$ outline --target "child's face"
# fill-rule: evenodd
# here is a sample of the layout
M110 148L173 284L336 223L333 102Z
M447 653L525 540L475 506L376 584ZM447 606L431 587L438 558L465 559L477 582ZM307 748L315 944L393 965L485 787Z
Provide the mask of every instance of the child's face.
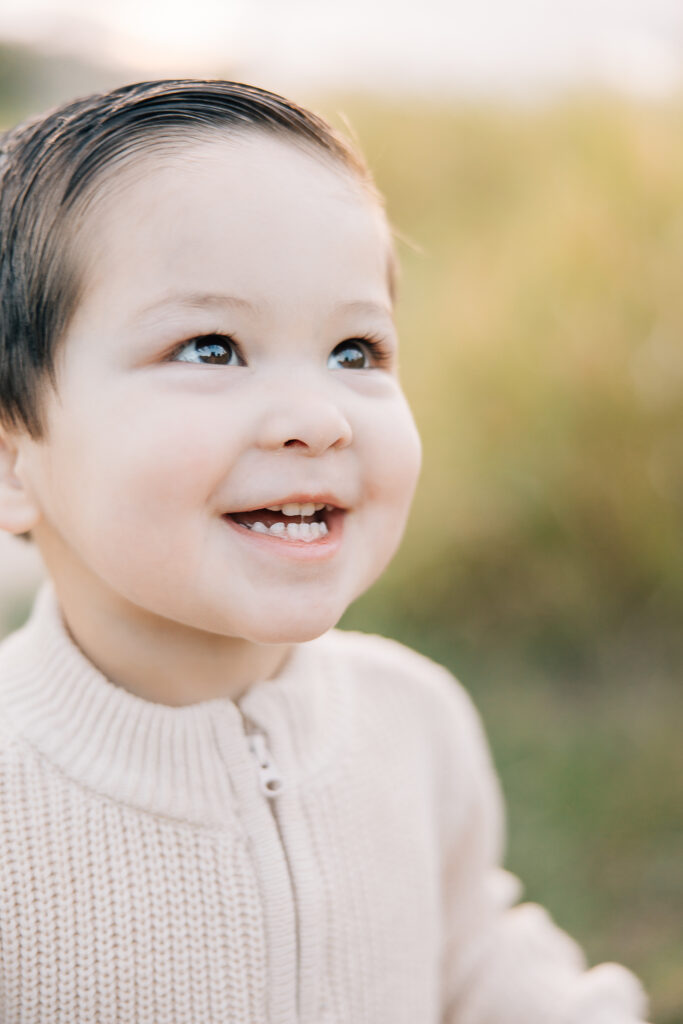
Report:
M266 643L302 641L327 630L386 567L401 538L419 470L420 442L396 375L396 338L387 279L388 233L382 214L350 174L271 136L257 134L185 145L173 157L139 157L132 174L124 169L86 217L82 232L87 288L58 357L59 395L47 399L47 442L22 441L20 464L34 496L37 516L33 531L54 580L78 594L78 604L158 616L201 630ZM282 514L239 517L241 513L294 501L333 505L344 511L324 512L328 534L306 542L244 525L282 518ZM361 341L365 335L379 339L389 360L381 364Z

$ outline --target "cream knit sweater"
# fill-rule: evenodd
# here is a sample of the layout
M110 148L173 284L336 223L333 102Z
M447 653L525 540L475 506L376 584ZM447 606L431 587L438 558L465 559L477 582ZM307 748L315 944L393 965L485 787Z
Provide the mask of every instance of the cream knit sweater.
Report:
M0 1020L9 1024L539 1024L633 1024L645 1012L639 984L624 968L607 964L586 973L579 948L535 905L511 908L516 880L501 870L501 811L499 791L476 713L465 693L444 669L392 641L335 630L297 648L278 678L256 683L238 703L219 699L179 708L149 703L108 682L72 643L63 625L53 588L45 583L28 624L0 645Z

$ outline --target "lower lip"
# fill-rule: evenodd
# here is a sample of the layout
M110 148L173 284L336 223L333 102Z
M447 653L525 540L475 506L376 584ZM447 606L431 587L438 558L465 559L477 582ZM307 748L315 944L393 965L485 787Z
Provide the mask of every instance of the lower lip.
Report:
M326 518L328 532L325 536L313 541L293 540L287 539L270 534L258 533L238 523L227 514L221 518L239 536L248 543L255 545L272 554L298 561L323 561L334 556L341 546L344 527L345 511L338 509L327 513Z

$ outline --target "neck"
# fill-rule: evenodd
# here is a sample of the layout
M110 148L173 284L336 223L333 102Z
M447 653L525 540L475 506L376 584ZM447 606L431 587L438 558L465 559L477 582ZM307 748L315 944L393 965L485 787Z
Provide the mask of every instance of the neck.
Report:
M81 603L77 595L63 581L55 586L65 624L73 640L89 660L114 684L147 701L172 706L182 706L218 698L239 699L254 682L271 678L282 668L292 649L291 645L262 645L240 638L200 631L178 622L168 620L123 602Z

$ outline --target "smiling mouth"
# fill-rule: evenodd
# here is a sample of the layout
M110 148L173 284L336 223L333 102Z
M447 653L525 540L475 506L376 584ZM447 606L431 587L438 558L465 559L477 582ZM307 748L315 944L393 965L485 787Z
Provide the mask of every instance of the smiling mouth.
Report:
M242 512L228 513L224 517L253 533L265 535L287 541L297 541L307 543L324 541L328 536L337 519L344 514L344 510L328 504L311 502L293 503Z

